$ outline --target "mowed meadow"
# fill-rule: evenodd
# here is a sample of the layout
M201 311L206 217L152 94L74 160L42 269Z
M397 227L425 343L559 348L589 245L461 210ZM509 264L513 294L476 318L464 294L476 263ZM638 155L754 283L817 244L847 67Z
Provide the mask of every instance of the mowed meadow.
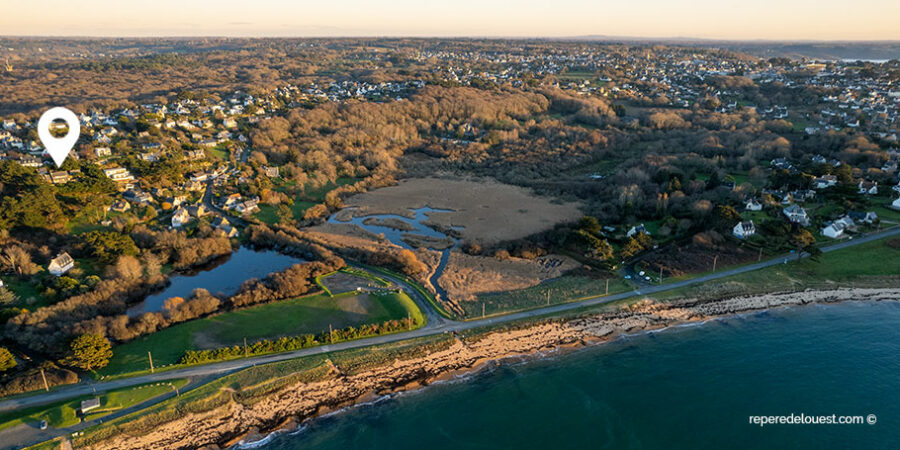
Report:
M187 350L203 350L243 344L245 338L249 344L265 339L328 332L330 328L335 330L410 318L418 325L424 324L424 317L413 301L404 293L386 291L382 293L365 293L349 292L330 296L324 293L228 312L176 325L116 347L110 364L101 371L101 375L110 376L150 369L148 352L152 354L154 365L157 369L175 365Z

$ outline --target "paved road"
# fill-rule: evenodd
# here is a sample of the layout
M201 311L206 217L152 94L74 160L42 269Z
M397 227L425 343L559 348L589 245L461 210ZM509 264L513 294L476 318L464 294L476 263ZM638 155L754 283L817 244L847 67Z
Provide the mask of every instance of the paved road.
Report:
M523 319L568 311L583 307L612 302L635 296L662 292L781 264L786 260L807 257L808 255L789 254L766 261L708 274L695 278L607 296L598 296L577 302L567 303L505 315L464 322L442 319L429 322L425 327L412 331L310 348L284 353L254 357L174 370L131 378L95 383L91 385L78 384L46 393L11 399L0 402L0 412L8 410L58 401L90 393L94 388L99 392L136 385L179 378L219 375L253 366L301 357L395 342L412 338L455 332ZM841 242L821 249L826 253L870 242L881 238L900 235L900 227ZM427 311L433 309L411 288L406 286L420 305ZM395 283L406 285L401 279L391 278Z

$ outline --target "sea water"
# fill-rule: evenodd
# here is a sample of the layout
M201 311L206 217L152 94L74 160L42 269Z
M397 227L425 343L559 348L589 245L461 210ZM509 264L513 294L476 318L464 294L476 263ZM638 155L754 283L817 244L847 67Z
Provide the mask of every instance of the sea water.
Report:
M900 302L852 302L778 309L625 337L612 342L546 358L503 364L455 382L442 383L311 421L298 431L280 434L260 447L270 449L588 449L859 448L900 448ZM792 414L860 416L875 422L850 425L779 424L762 426L750 422L752 416L788 416Z

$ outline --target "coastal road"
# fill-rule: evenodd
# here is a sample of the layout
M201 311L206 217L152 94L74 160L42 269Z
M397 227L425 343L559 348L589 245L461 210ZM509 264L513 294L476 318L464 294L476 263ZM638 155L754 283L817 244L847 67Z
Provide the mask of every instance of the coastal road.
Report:
M64 400L94 392L104 392L109 390L179 378L221 375L258 365L343 350L390 343L414 338L466 330L568 311L584 307L608 303L636 296L653 294L689 286L782 264L788 261L809 256L805 254L788 254L765 261L707 274L694 278L667 284L644 287L635 290L607 296L600 295L576 302L566 303L515 313L464 322L453 321L440 318L417 330L309 348L290 352L247 358L173 370L124 379L62 387L53 391L0 401L0 412ZM900 236L900 227L848 240L822 248L824 254L887 237ZM432 309L417 291L398 278L386 277L408 290L427 311Z

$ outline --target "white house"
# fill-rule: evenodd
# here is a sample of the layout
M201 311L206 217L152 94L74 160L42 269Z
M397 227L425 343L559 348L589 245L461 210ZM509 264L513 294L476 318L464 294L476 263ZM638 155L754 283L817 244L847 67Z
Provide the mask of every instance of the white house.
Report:
M750 199L749 199L745 205L745 209L748 211L761 211L762 209L762 204L757 201L756 199L752 198Z
M819 178L815 178L813 182L815 189L823 189L831 187L837 185L837 177L833 175L825 175Z
M102 170L107 177L116 182L125 182L132 181L135 179L133 175L127 169L119 167L115 167Z
M859 193L869 195L877 195L878 191L878 182L860 181L859 186Z
M741 239L754 235L756 231L753 221L747 221L745 222L741 222L735 225L733 232L734 236Z
M897 199L893 201L892 206L894 208L900 209L900 198Z
M631 237L636 234L641 233L645 233L643 234L651 235L650 234L645 228L644 224L639 224L641 225L634 226L626 233L626 237Z
M788 218L790 222L799 224L803 226L809 226L809 218L806 211L801 207L795 204L787 207L783 209L783 214Z
M63 252L55 258L51 260L47 270L52 274L56 276L61 276L73 268L75 263L74 259L67 253Z
M822 229L822 234L827 237L835 239L839 238L843 236L846 228L842 222L835 221L826 227Z

